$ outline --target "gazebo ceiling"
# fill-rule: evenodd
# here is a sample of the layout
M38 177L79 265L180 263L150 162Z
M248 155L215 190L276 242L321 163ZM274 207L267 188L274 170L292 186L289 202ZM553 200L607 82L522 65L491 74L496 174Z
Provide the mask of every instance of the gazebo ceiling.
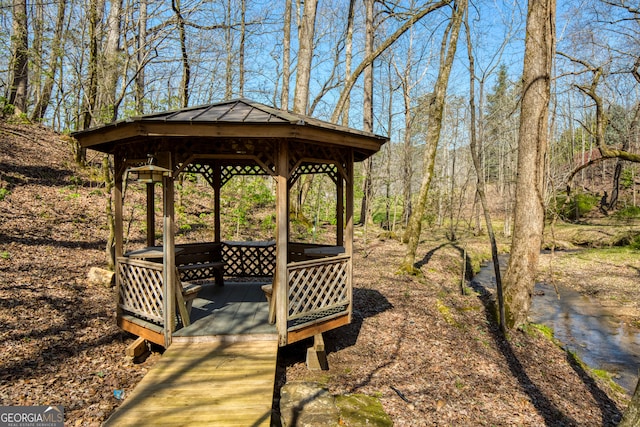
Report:
M239 99L218 103L129 118L99 127L77 132L72 135L80 142L82 147L113 154L116 145L142 143L147 144L153 140L182 142L232 139L236 140L283 139L312 144L325 144L338 148L353 148L355 161L361 161L377 152L388 139L382 136L360 131L301 115L277 109L245 99Z

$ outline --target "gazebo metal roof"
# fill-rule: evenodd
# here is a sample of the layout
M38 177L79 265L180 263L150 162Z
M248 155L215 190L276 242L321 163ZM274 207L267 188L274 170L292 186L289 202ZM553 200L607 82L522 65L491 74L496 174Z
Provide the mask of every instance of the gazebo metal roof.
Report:
M246 99L238 99L211 104L186 108L179 110L132 117L99 127L77 132L72 135L81 140L83 147L113 154L115 143L158 137L211 138L259 138L266 139L285 138L314 143L322 143L335 146L350 147L354 149L354 161L361 161L374 154L387 141L385 137L357 130L298 114L278 109Z

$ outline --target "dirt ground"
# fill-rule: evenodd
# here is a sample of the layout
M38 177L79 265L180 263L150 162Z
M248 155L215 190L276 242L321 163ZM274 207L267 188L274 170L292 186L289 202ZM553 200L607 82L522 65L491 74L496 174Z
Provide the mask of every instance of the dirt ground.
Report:
M395 240L378 238L369 230L366 242L359 228L354 263L354 323L325 334L330 370L311 374L303 364L308 341L281 350L278 386L287 381L306 380L320 382L334 394L365 393L379 398L397 426L457 425L530 426L615 426L629 398L597 378L534 328L526 332L513 332L507 341L496 328L488 295L477 289L461 295L462 246L431 238L420 245L422 278L399 276L395 272L404 248ZM142 363L133 363L123 352L132 339L115 326L115 296L112 288L89 284L85 278L90 266L104 266L104 190L94 172L78 169L71 159L68 141L42 128L0 123L0 353L0 405L36 405L59 404L65 407L66 426L98 426L119 404L113 390L130 391L160 356L157 352ZM637 292L637 264L622 278L621 295Z

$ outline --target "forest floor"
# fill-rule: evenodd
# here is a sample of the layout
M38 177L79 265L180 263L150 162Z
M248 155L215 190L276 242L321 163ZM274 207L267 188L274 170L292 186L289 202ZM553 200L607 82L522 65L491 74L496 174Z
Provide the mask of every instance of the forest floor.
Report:
M404 250L402 243L359 228L356 233L354 269L354 323L325 334L330 370L311 374L304 364L307 341L281 350L277 385L292 381L316 381L335 394L362 393L378 397L397 426L447 425L548 426L616 426L630 397L610 382L597 376L534 327L512 332L506 340L494 322L491 294L461 286L463 273L490 255L486 237L463 236L456 242L449 242L437 231L425 231L426 236L419 249L422 278L395 274ZM114 289L87 282L87 272L91 266L105 267L105 193L96 170L76 167L72 159L69 140L41 127L0 123L0 405L64 405L67 426L98 426L121 403L112 395L115 389L129 393L161 355L155 352L142 363L135 363L125 356L124 349L134 338L116 328ZM541 279L551 277L623 310L628 322L639 323L640 311L637 305L639 264L637 250L622 263L615 256L603 263L596 259L567 259L573 252L555 252L552 270L547 258L542 258ZM607 285L615 272L615 296ZM589 276L589 286L584 286L584 276Z

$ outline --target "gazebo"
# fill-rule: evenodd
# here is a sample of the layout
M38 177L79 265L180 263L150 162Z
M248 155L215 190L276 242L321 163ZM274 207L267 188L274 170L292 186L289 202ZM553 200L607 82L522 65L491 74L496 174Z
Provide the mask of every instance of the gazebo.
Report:
M354 162L362 161L378 151L388 138L351 129L243 99L208 105L135 117L79 132L73 135L83 147L113 155L114 166L115 254L115 272L118 301L117 320L121 328L149 341L168 347L181 324L184 329L189 328L191 304L203 285L203 280L215 279L216 287L223 285L224 276L269 276L269 285L262 286L269 309L268 318L276 332L280 347L350 323L352 314L353 222ZM221 188L235 175L269 175L276 183L276 221L275 242L224 242L221 238ZM334 246L290 242L289 201L291 186L304 174L327 174L336 185L336 241ZM201 174L214 191L214 241L209 243L175 245L174 182L182 173ZM146 247L125 254L123 247L123 183L127 175L147 183L147 230ZM156 246L154 216L154 186L157 182L162 184L163 206L162 245Z

